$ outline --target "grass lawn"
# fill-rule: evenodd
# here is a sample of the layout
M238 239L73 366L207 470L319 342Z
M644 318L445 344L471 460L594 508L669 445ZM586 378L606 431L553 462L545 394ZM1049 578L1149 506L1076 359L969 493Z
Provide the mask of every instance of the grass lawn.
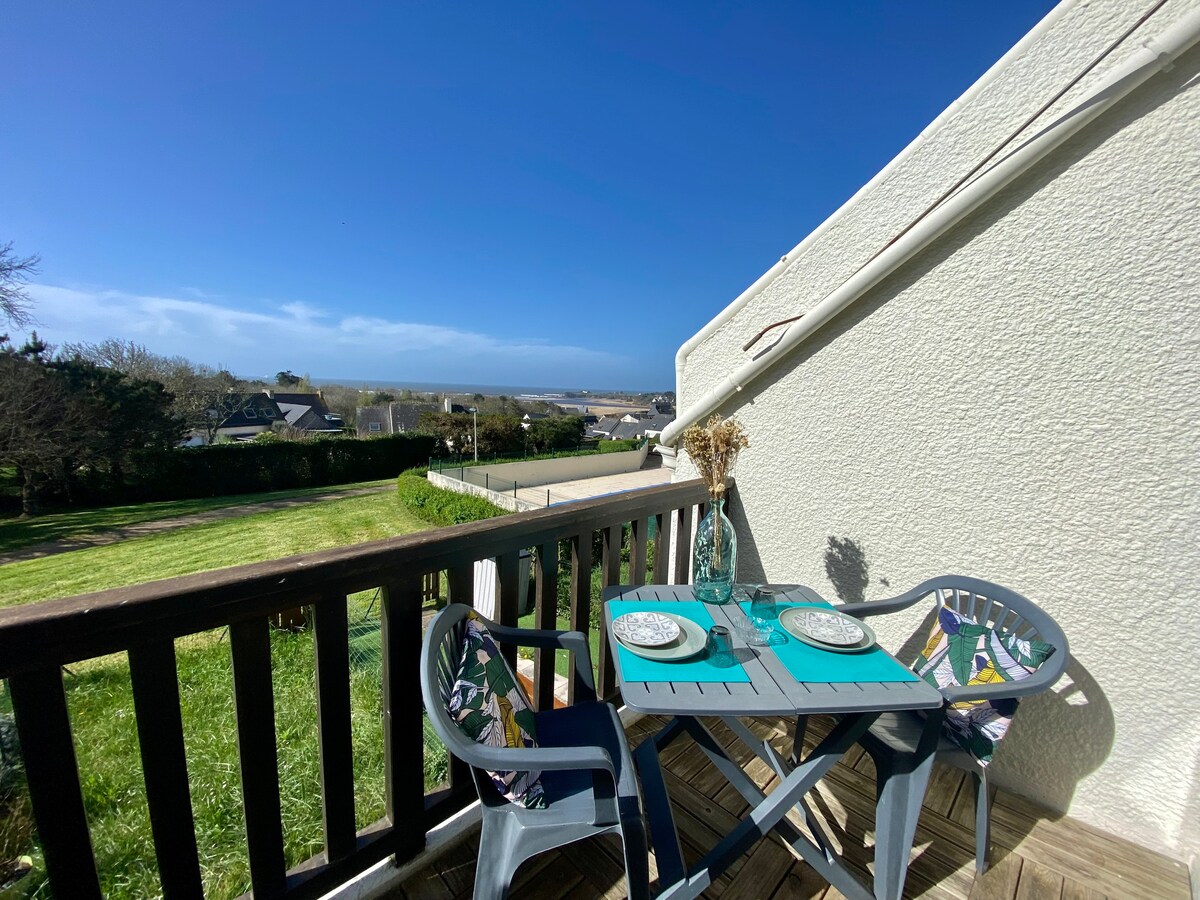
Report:
M68 508L31 518L22 518L15 514L0 518L0 554L40 543L120 528L140 523L261 502L310 496L375 485L391 485L391 480L262 493L87 509Z
M391 491L271 511L179 529L111 544L0 566L0 607L13 606L225 567L268 560L425 530L431 527L411 514Z

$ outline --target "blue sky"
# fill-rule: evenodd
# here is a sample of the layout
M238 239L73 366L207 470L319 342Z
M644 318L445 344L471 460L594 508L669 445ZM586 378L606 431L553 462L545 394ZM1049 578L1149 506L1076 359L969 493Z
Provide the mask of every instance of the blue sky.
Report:
M724 3L78 3L11 0L0 14L0 240L44 259L32 293L42 334L53 342L121 337L248 376L287 369L327 378L639 389L671 389L675 349L850 196L1053 7L1050 2Z

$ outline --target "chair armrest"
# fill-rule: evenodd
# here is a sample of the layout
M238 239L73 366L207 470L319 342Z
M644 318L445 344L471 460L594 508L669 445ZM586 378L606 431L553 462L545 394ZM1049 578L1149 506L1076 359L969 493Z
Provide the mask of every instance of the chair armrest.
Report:
M583 632L575 631L539 630L518 628L494 624L488 628L497 642L547 649L561 649L569 651L574 655L574 666L578 684L584 687L582 691L577 690L575 698L577 703L597 699L589 645L587 637Z
M904 596L874 601L870 601L834 606L834 610L855 618L865 618L871 616L890 613L905 609L912 605L920 598L916 597L910 598Z
M563 645L563 638L579 632L570 632L566 631L529 629L507 626L496 623L488 623L488 630L499 643L538 648L574 649Z
M608 751L598 746L538 748L496 748L475 744L469 748L460 748L463 758L474 767L494 771L569 770L600 770L606 772L616 781L615 766Z

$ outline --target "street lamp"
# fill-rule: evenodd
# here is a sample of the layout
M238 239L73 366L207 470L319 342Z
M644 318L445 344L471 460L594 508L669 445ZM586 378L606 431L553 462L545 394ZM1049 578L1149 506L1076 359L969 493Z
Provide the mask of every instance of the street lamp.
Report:
M473 415L473 428L474 434L473 438L474 460L478 462L478 440L477 417L477 408L473 407L469 408L469 410Z

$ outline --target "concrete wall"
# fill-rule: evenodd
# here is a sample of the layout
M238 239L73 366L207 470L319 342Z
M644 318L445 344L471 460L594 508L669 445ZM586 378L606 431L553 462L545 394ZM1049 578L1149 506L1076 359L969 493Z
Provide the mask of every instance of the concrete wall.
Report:
M868 600L891 596L932 575L955 571L997 581L1029 596L1057 617L1072 641L1073 662L1055 691L1026 702L992 769L1002 786L1193 863L1199 843L1200 731L1191 694L1200 625L1197 536L1200 531L1200 291L1200 52L1194 50L1096 121L978 212L863 298L734 398L722 412L739 416L752 439L737 468L741 579L805 582L833 599L840 593L826 566L829 536L850 540L866 552ZM681 410L746 359L740 345L766 324L803 311L825 296L1137 18L1144 0L1060 6L1050 27L922 142L762 294L693 353L679 385ZM918 616L899 621L872 620L886 644L897 649L923 628ZM1168 4L1145 28L1149 36L1176 18L1186 4ZM1095 73L1059 105L1064 110L1096 80ZM675 479L695 474L681 452ZM854 578L839 577L842 594L855 595ZM1113 56L1114 63L1141 44L1141 36Z
M634 472L640 468L647 456L647 445L637 450L550 459L501 463L490 465L467 467L465 472L469 481L483 483L485 474L492 480L507 484L510 489L514 481L521 487L529 487ZM447 474L458 475L458 469L446 469Z
M481 485L463 481L456 477L452 477L430 470L427 474L427 480L435 486L460 493L480 497L503 509L513 512L521 512L544 507L522 500L511 493L504 493L488 489ZM454 470L456 476L458 469Z

